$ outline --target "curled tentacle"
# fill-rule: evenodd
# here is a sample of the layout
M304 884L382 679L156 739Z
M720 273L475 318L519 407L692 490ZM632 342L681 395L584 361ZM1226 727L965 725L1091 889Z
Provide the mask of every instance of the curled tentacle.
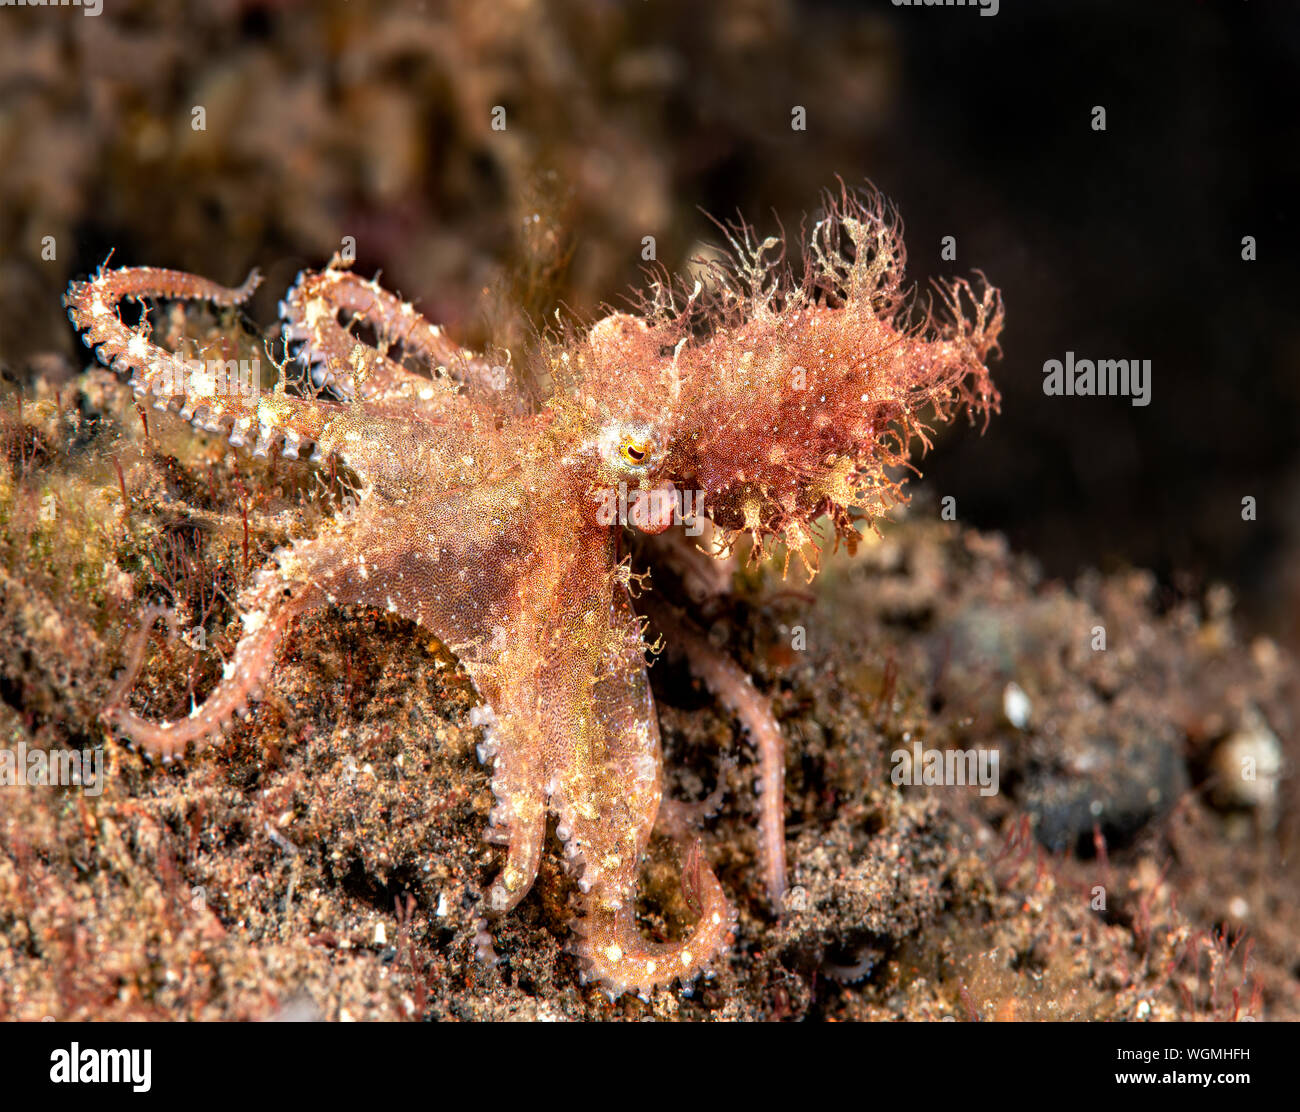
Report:
M457 346L443 331L408 304L371 281L345 270L337 256L328 269L318 272L303 271L280 306L286 341L299 345L297 354L309 368L316 386L330 385L346 396L368 401L433 400L436 389L429 379L409 371L388 353L399 344L404 354L426 361L430 368L463 384L468 392L493 402L507 412L521 412L520 402L504 367L494 367L482 357ZM376 348L362 342L339 319L339 312L351 313L352 321L362 321L375 329L382 347Z
M685 939L670 944L644 941L635 921L634 907L641 861L658 816L663 791L659 728L637 631L627 624L621 651L610 643L595 666L580 657L570 661L563 674L552 674L548 686L564 698L567 741L550 798L568 861L579 875L579 886L585 895L582 918L575 923L576 950L588 973L596 977L613 997L628 990L644 993L679 978L688 981L705 968L730 944L735 916L712 872L698 856L690 878L700 915ZM613 608L615 627L630 620L631 608L624 592L619 594Z
M261 569L252 586L241 594L239 602L244 632L217 686L187 718L163 722L153 722L124 707L123 698L138 666L148 628L159 614L159 607L146 610L146 625L127 653L135 661L126 678L118 681L102 712L102 718L148 754L168 762L184 754L189 746L200 752L263 687L275 660L276 647L292 619L328 603L373 602L365 587L364 565L364 549L376 545L376 527L364 507L347 511L332 519L319 537L297 541L275 553L276 566Z
M282 385L268 393L260 389L260 368L246 368L234 361L186 359L153 343L144 327L131 329L120 319L119 304L125 298L181 298L206 300L221 305L235 305L249 297L260 279L255 271L241 287L229 288L185 272L147 268L102 269L90 282L72 282L64 299L70 319L81 332L84 344L97 350L98 359L119 372L131 374L130 384L138 396L151 396L157 409L179 406L181 416L206 432L224 433L236 447L251 443L255 455L265 455L278 446L289 458L296 458L304 445L313 444L330 452L344 445L357 420L347 407L286 395Z
M291 619L320 602L318 594L311 588L285 598L283 582L272 572L264 572L258 585L241 597L244 632L219 684L187 718L169 721L150 721L122 705L128 687L138 671L149 627L162 611L154 607L146 611L146 622L133 639L128 670L110 694L100 717L150 757L169 763L191 748L196 753L204 749L262 688L274 662L274 650Z
M637 928L630 899L611 908L598 899L590 900L585 916L574 925L578 938L576 949L585 964L587 974L599 980L613 997L628 991L648 993L656 986L667 985L675 979L691 980L731 945L736 917L711 869L701 862L694 880L700 915L686 939L675 943L651 943L644 940Z

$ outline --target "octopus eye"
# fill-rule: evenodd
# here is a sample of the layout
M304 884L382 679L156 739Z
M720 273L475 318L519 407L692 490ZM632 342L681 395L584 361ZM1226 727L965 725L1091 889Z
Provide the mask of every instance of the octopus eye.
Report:
M620 442L619 452L622 460L631 466L638 467L644 464L649 456L652 446L649 440L639 440L634 437L625 435Z

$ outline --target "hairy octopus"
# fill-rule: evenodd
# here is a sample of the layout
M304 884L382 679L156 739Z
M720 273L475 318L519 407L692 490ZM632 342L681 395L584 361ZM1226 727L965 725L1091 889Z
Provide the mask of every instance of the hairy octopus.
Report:
M153 722L126 707L127 675L108 698L104 720L148 755L167 762L208 744L266 681L280 636L297 616L326 604L380 606L426 628L457 654L483 700L472 720L486 727L478 755L492 763L490 839L506 846L504 866L485 896L491 914L507 913L526 896L536 876L550 812L584 902L574 935L583 970L613 996L693 978L732 943L736 915L707 863L694 868L698 918L681 941L651 944L638 931L634 910L638 871L654 828L686 841L687 810L664 799L659 726L647 676L644 624L629 590L637 582L617 543L623 523L652 535L680 525L676 491L701 492L717 558L748 537L756 560L781 547L817 572L817 519L851 547L860 527L901 499L900 474L915 439L927 444L925 419L990 412L1000 401L986 367L1004 320L997 290L961 280L939 287L940 305L918 308L902 289L904 254L897 220L877 194L840 187L802 240L799 273L785 261L785 241L728 225L729 252L703 266L691 288L658 274L634 312L611 312L587 328L561 327L539 338L533 368L551 387L548 397L531 400L508 371L460 348L409 305L335 261L323 272L304 272L281 304L282 335L320 390L231 392L121 319L123 299L199 299L225 306L245 301L258 277L233 290L188 273L148 268L105 269L70 287L64 302L85 343L155 404L256 453L343 461L361 481L356 499L313 538L281 548L238 599L244 631L222 680L186 720ZM770 708L739 668L671 612L663 626L704 680L747 728L758 750L760 855L767 892L779 909L785 884L782 737ZM608 494L623 490L631 521L610 519ZM379 346L357 339L360 322L373 328Z

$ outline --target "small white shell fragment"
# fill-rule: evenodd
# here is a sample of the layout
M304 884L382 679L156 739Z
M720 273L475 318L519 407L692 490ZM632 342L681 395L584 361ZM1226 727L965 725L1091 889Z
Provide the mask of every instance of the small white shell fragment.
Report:
M1014 682L1009 682L1005 687L1003 693L1003 712L1008 722L1016 728L1022 730L1026 729L1032 714L1032 704L1029 698L1022 688Z

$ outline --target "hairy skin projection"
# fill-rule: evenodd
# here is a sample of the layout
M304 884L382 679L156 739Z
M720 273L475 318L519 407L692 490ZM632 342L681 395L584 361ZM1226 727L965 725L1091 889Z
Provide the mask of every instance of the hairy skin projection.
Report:
M565 328L543 339L534 369L554 390L535 405L502 370L459 348L413 308L338 264L301 276L281 306L285 335L318 384L342 400L276 390L252 398L221 391L119 317L122 299L183 298L235 305L252 293L257 276L234 290L179 272L142 268L108 270L70 287L65 303L85 342L157 405L256 453L342 460L361 481L356 499L313 538L282 548L239 599L244 633L222 680L188 719L154 723L125 704L134 667L110 695L104 719L146 754L167 762L207 745L267 680L279 638L297 615L330 604L380 606L425 628L455 651L483 700L473 719L486 727L479 755L492 763L493 809L488 837L505 846L505 863L484 901L493 915L515 908L536 878L549 812L584 897L575 932L584 970L614 996L696 976L731 942L735 914L708 865L691 866L699 917L681 941L657 945L642 938L633 915L640 863L655 824L686 846L692 809L664 801L660 738L629 564L618 558L619 523L601 512L609 492L625 484L635 511L665 491L702 491L716 557L724 558L747 536L756 560L782 547L816 572L815 520L825 517L838 540L854 545L858 527L901 498L897 474L915 440L927 444L924 419L948 420L960 409L986 417L999 401L986 368L1004 320L997 290L960 281L940 288L940 310L912 310L902 292L903 249L896 222L877 195L839 190L803 239L798 274L784 262L785 242L728 227L729 256L706 266L691 290L662 276L634 313L613 312L584 330ZM779 909L785 881L782 797L784 746L770 707L738 668L664 607L663 630L755 740L763 784L759 843L765 888ZM662 508L628 515L649 534L669 525ZM373 327L379 347L354 339L357 321ZM135 667L144 654L147 627L126 654Z

